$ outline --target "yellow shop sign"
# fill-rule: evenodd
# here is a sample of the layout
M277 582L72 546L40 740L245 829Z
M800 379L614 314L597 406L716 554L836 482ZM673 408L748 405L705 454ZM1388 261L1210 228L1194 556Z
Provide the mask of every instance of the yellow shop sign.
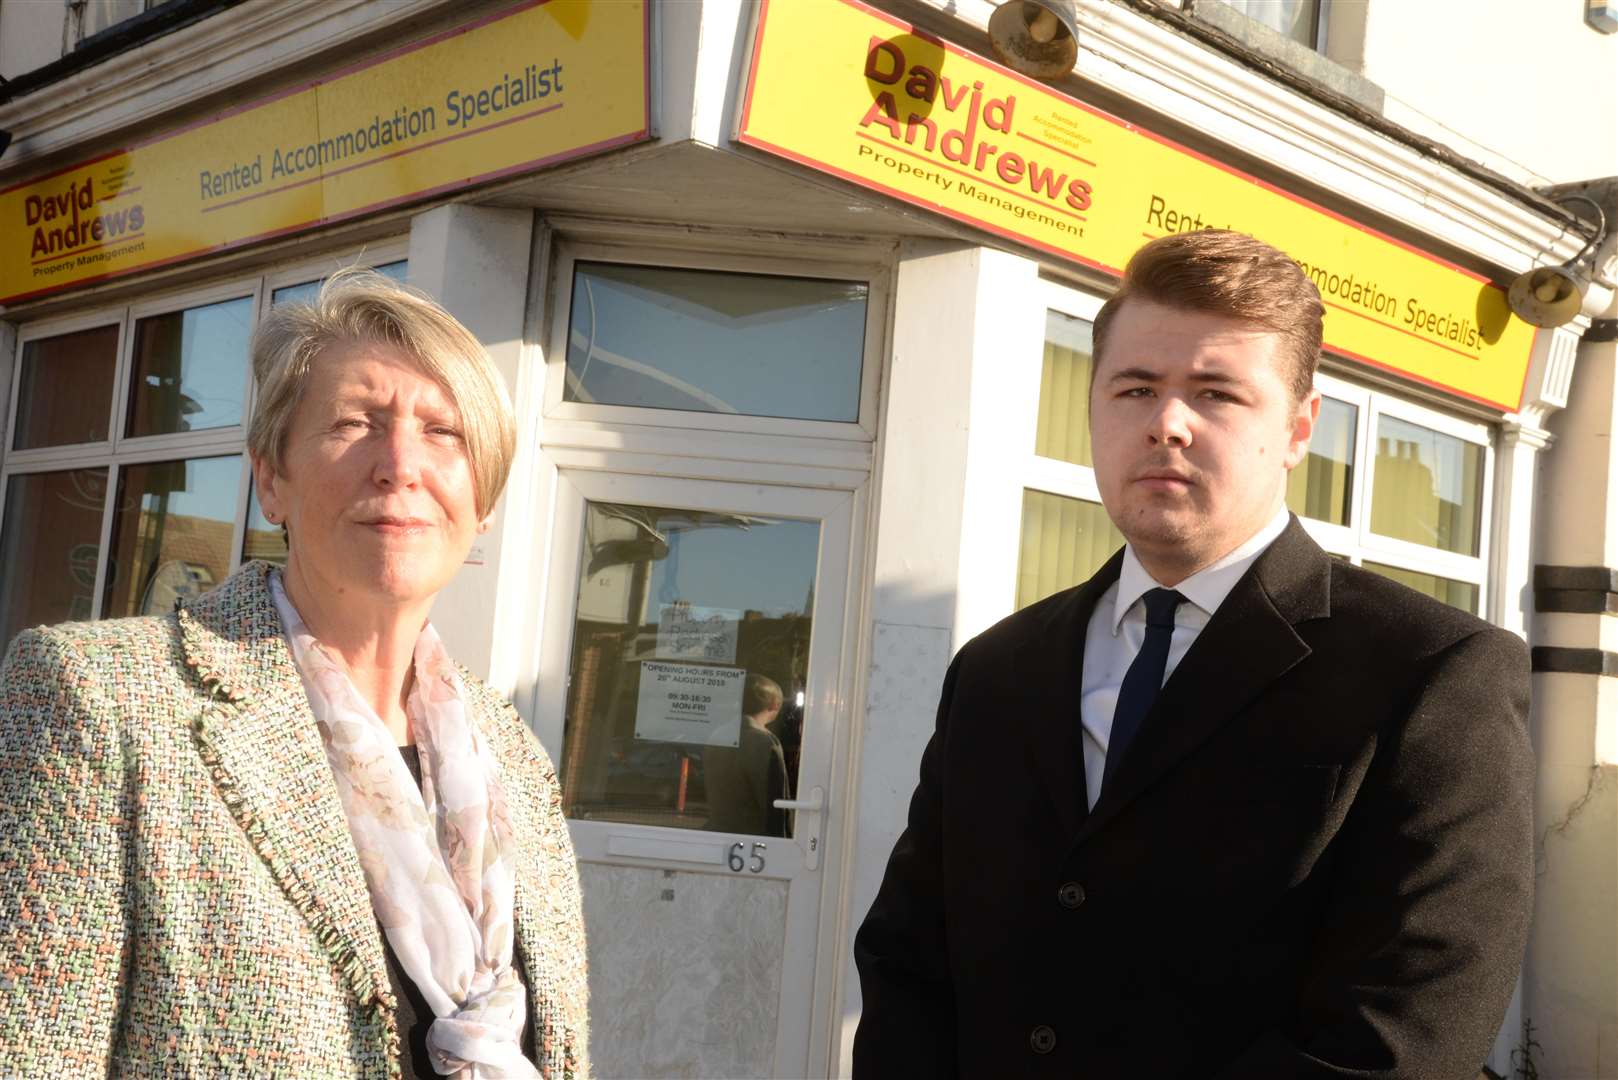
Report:
M649 133L649 12L645 0L542 0L522 4L323 78L311 85L265 98L184 128L0 191L0 303L11 303L83 283L149 268L343 219L645 139Z
M1144 240L1210 226L1242 230L1291 254L1317 286L1327 306L1325 337L1329 350L1507 411L1519 407L1535 330L1510 314L1504 293L1486 279L1072 99L852 0L763 0L738 136L739 141L1068 259L1117 274Z

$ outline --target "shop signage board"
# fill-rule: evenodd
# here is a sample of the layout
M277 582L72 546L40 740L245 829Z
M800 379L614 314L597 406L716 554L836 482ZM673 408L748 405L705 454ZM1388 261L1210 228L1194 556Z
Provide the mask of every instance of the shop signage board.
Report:
M738 747L746 670L732 667L645 660L641 662L635 721L635 737L642 740Z
M762 0L737 140L1081 264L1117 274L1144 241L1175 232L1218 226L1250 233L1289 253L1316 283L1326 304L1326 348L1502 410L1516 410L1521 400L1535 329L1510 315L1504 292L1485 279L1105 113L852 0Z
M8 303L325 224L649 138L649 10L646 0L540 0L503 11L328 76L0 192L0 303Z

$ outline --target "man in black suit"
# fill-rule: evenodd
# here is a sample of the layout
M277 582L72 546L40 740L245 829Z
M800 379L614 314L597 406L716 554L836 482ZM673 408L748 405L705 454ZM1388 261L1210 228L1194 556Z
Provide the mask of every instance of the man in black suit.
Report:
M1521 960L1531 911L1531 751L1525 730L1530 667L1516 636L1323 553L1283 507L1286 474L1304 458L1321 399L1313 387L1323 311L1317 291L1286 255L1239 233L1208 231L1157 239L1139 251L1095 323L1091 413L1094 471L1107 512L1129 543L1088 582L1022 610L968 643L951 664L903 834L855 944L864 1004L853 1052L855 1077L1404 1077L1475 1078L1501 1022Z

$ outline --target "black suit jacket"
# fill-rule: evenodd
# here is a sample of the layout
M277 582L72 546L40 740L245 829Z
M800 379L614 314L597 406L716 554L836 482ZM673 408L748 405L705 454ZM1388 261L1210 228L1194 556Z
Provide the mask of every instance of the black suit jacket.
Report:
M1087 814L1079 719L1083 645L1092 607L1119 574L1121 551L1091 581L1018 612L965 645L951 665L905 828L854 946L865 1004L854 1047L855 1077L1420 1077L1475 1077L1501 1021L1522 959L1532 901L1531 828L1532 754L1526 732L1528 651L1516 636L1323 553L1294 520L1235 587L1173 673L1112 782Z

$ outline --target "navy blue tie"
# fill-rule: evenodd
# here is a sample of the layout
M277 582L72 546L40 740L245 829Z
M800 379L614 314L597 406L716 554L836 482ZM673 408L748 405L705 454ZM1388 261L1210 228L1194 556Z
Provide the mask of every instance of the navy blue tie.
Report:
M1146 612L1146 629L1143 644L1122 680L1115 708L1104 769L1103 788L1111 781L1121 760L1138 733L1162 686L1173 632L1175 610L1186 599L1176 591L1155 587L1143 595Z

